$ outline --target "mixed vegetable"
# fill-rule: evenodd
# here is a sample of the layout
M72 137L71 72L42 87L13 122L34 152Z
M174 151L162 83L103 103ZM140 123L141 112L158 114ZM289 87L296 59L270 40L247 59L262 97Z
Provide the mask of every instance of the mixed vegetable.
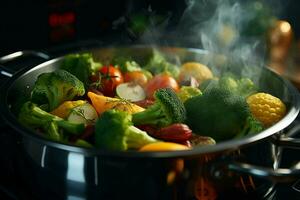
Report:
M104 61L96 62L91 54L72 54L65 57L60 68L52 72L44 73L39 75L33 87L30 98L22 107L19 113L19 121L26 126L34 129L40 134L54 141L90 148L118 151L136 150L143 151L166 151L190 149L196 146L212 145L227 140L238 138L257 133L279 121L286 114L286 106L280 99L260 90L249 77L241 77L228 73L216 76L209 67L197 62L187 62L179 66L168 61L159 51L155 50L152 55L143 66L133 59L119 56L111 60L109 65L103 65Z

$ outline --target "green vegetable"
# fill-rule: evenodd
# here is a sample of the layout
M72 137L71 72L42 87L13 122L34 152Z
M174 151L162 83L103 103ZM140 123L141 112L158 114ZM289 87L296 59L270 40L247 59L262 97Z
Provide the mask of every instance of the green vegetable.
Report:
M227 89L219 87L216 87L209 90L207 90L201 95L196 96L189 99L184 104L186 109L187 115L186 124L192 129L194 133L212 137L218 142L224 140L231 139L242 131L245 126L247 122L247 118L251 115L247 102L244 98L231 92Z
M183 104L174 91L170 88L161 88L163 89L158 89L154 94L155 103L147 108L146 110L133 114L133 118L132 118L134 125L150 124L153 125L161 127L167 126L174 123L180 123L184 121L186 116L186 112Z
M62 63L61 68L69 72L75 76L86 85L84 86L87 87L90 83L89 77L95 74L102 66L102 64L94 61L92 55L87 53L83 53L85 54L70 54L65 57Z
M64 70L57 70L52 72L46 73L39 75L36 81L32 91L31 96L32 102L39 104L37 105L47 104L48 108L50 111L54 109L58 106L65 101L70 100L77 96L81 96L85 94L85 89L83 83L70 73Z
M132 117L129 113L113 109L105 112L100 116L96 122L95 127L95 135L96 147L107 150L111 150L122 151L130 149L137 149L147 144L159 141L150 136L145 132L135 127L131 121Z
M74 144L74 145L87 148L92 148L93 146L93 145L86 141L81 139L80 139L76 140L76 142Z
M178 92L177 91L177 95L182 102L184 102L188 99L195 96L200 95L202 94L200 90L197 88L189 86L182 86Z
M131 59L126 57L119 56L115 58L114 58L112 62L112 64L119 67L119 68L123 73L128 72L137 71L141 71L142 69L138 63Z
M238 80L237 79L238 89L239 94L243 96L243 97L247 97L257 92L258 90L257 86L255 85L251 79L247 78L242 78Z
M216 80L212 79L205 82L200 86L201 91L202 91L216 87L219 87L227 89L234 93L243 97L245 97L250 96L250 95L255 93L258 90L256 86L251 79L247 78L237 78L232 75L228 74L221 76L219 80Z
M62 132L65 132L73 134L79 134L83 132L85 128L84 124L74 123L72 123L61 118L57 116L51 114L45 111L40 108L35 104L29 101L25 103L24 103L19 113L18 120L24 125L33 128L40 128L44 130L48 135L51 139L58 141L62 140Z
M248 117L246 121L246 125L245 125L243 130L237 135L236 134L235 138L239 138L243 137L247 135L250 135L255 134L264 130L263 124L260 121L256 120L252 115Z
M153 50L153 54L150 58L144 69L149 71L154 75L162 73L167 73L172 76L176 78L179 74L179 67L167 61L165 57L157 50Z

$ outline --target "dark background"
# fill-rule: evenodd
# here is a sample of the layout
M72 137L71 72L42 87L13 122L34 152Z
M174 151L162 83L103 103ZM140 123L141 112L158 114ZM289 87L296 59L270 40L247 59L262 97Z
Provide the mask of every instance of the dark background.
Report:
M147 13L150 4L154 14L161 16L171 16L168 22L167 30L173 28L179 20L189 0L165 0L161 1L151 0L111 0L107 1L91 0L47 0L43 1L37 0L9 0L1 1L0 10L0 55L4 55L18 50L29 49L46 49L64 44L86 40L100 40L107 43L120 42L131 42L137 39L136 35L132 35L126 28L128 25L128 17L124 23L122 16L130 16L139 13ZM299 6L299 1L295 0L268 0L274 8L274 14L281 19L285 19L290 22L294 30L296 39L300 38L300 26L298 22L300 17ZM120 23L116 25L114 24L117 19L121 19ZM208 2L207 0L198 0L204 4Z

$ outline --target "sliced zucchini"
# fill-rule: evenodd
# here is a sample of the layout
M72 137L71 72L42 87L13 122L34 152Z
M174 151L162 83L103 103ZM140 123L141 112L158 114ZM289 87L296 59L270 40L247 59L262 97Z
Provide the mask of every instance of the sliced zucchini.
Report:
M68 117L68 121L75 123L83 123L86 125L94 123L95 121L98 117L98 115L96 111L92 105L88 103L86 103L81 105L80 105L72 109Z
M123 83L118 85L116 88L116 94L121 98L128 100L132 102L135 102L143 100L147 97L146 96L144 89L138 84L131 82L126 82L128 83Z

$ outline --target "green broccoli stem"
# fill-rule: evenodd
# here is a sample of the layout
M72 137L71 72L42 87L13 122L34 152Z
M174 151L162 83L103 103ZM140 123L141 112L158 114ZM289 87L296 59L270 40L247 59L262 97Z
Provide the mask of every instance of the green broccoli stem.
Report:
M44 128L48 135L50 139L54 140L55 141L59 141L61 140L61 136L59 132L58 127L56 123L52 121L52 122L49 123L48 126L47 126Z
M73 143L77 146L88 148L92 148L93 146L93 145L86 141L82 139L78 139L78 140L75 141L77 142Z
M85 128L85 125L82 123L72 123L62 119L60 120L54 120L57 122L58 126L67 131L70 133L75 134L79 134L83 132Z
M149 107L145 110L141 112L136 113L132 115L132 121L134 125L138 125L147 124L157 125L161 123L161 120L164 120L165 117L162 110L161 111L161 106L158 104L153 104L153 105Z
M39 108L39 107L32 103L28 102L25 106L27 106L26 109L28 109L28 117L30 118L23 117L28 123L29 124L33 124L43 126L46 124L44 123L54 122L58 125L57 126L65 130L70 133L75 134L79 134L83 132L85 128L85 126L84 124L74 123L69 122L57 116L51 114ZM52 128L54 128L53 126L52 124Z
M249 116L247 119L246 123L244 127L234 138L241 138L247 135L252 135L258 133L264 129L261 123L255 119L254 118L253 116Z
M125 134L127 135L126 140L127 144L129 149L136 149L140 148L145 145L151 143L157 142L159 141L155 139L148 135L146 132L139 129L134 126L130 126L126 129L126 133Z

